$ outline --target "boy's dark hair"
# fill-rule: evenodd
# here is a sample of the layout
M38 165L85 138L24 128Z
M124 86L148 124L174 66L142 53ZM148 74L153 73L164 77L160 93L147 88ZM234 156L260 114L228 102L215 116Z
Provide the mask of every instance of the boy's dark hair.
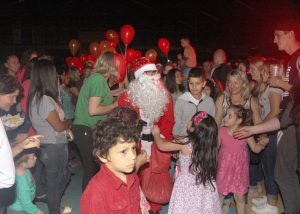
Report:
M127 123L128 123L135 125L138 119L138 115L134 109L128 106L118 106L118 107L111 111L107 116L107 118L112 119L117 119L122 120Z
M233 108L235 111L235 113L239 119L242 119L242 124L241 122L240 126L247 126L252 125L252 110L250 109L246 109L241 105L230 105L229 109L230 108Z
M119 142L121 137L125 142L133 141L137 143L139 140L140 134L135 126L120 119L110 118L106 119L108 120L100 121L98 122L93 132L93 154L97 161L99 161L99 157L106 158L107 158L108 153L110 148L117 144Z
M31 154L35 154L36 152L36 148L29 148L31 149L26 149L24 150L20 153L14 157L15 166L17 167L20 166L21 163L26 162L28 161L30 153Z
M191 163L189 167L190 173L195 174L196 180L196 185L202 184L205 185L211 185L215 190L215 187L213 183L216 179L217 167L217 157L218 135L218 127L213 117L205 112L197 112L192 118L192 125L193 131L188 131L188 135L189 139L192 143L193 149L191 156ZM195 124L194 118L201 114L205 113L206 117L202 119Z
M203 70L199 68L192 68L189 72L188 78L194 77L198 78L196 77L200 78L202 77L204 81L206 79L205 72L201 71Z
M13 77L12 75L6 74L1 74L0 77L0 94L9 94L14 92L18 89L20 92L21 95L23 89L19 82L18 82L17 78Z

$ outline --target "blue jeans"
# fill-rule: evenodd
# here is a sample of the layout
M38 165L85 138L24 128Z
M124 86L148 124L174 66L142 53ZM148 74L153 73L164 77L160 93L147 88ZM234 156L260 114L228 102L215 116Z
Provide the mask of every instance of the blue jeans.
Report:
M68 167L68 144L42 144L39 150L38 159L33 175L35 179L36 183L37 190L37 194L46 193L47 197L47 201L49 212L51 214L60 214L61 200L64 190L70 179L70 173Z
M276 196L279 194L279 189L277 183L275 182L274 175L276 158L277 148L277 132L269 136L269 143L265 149L262 152L260 157L261 159L262 168L265 180L265 184L266 190L267 195Z

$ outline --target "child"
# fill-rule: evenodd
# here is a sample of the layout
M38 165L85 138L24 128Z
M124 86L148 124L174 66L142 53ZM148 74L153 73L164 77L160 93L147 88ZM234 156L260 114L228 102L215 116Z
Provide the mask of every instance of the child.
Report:
M24 212L31 214L43 214L43 211L39 210L37 206L32 203L32 201L35 197L36 189L35 183L29 169L35 166L36 161L36 157L34 153L36 149L26 149L16 157L15 165L16 169L16 199L12 205L8 208L8 214L13 214L17 213Z
M224 197L230 193L233 193L236 201L238 214L245 213L245 200L244 195L247 193L249 185L249 162L247 144L248 143L250 147L255 153L259 153L263 148L260 144L256 144L253 138L243 139L245 140L240 140L233 138L232 133L240 127L247 125L251 120L251 110L245 109L241 106L231 105L228 109L226 115L224 119L224 127L220 128L219 134L221 147L220 148L218 158L217 182L217 186L219 191L220 201L222 205Z
M191 214L208 213L212 213L217 214L221 212L217 189L215 183L217 167L217 155L218 129L213 117L209 115L206 112L202 111L194 115L188 125L188 137L183 139L188 142L179 144L171 142L164 142L160 136L160 129L155 125L152 130L156 145L158 146L159 150L168 152L173 151L179 151L180 169L181 171L175 181L169 207L168 213L171 214L178 213L183 214L187 213Z
M215 107L214 102L212 98L208 96L202 91L206 83L205 74L198 68L194 68L189 72L188 79L188 87L189 91L183 94L176 99L174 114L175 118L175 124L173 128L173 135L186 136L187 134L186 129L188 122L196 112L202 111L206 112L212 116L215 114Z
M104 213L134 213L141 214L140 201L140 194L139 181L137 175L132 171L134 170L137 156L136 151L137 143L139 139L139 133L136 127L130 123L117 119L112 118L101 122L98 122L94 131L93 154L96 159L101 162L101 169L91 180L83 193L81 200L81 214Z

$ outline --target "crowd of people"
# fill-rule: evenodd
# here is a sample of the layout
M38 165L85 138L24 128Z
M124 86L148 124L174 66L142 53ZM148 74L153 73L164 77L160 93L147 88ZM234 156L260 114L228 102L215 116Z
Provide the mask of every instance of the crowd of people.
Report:
M81 161L83 171L80 213L117 213L152 214L159 213L163 205L168 204L168 214L181 213L228 213L230 204L234 201L239 214L246 213L246 204L251 202L251 209L258 214L279 214L277 205L280 194L283 200L285 214L300 214L300 139L299 135L300 107L299 99L300 81L300 27L296 20L283 20L274 27L274 42L280 51L285 51L290 57L289 61L257 55L228 64L224 49L217 49L211 59L198 64L197 56L189 38L185 37L180 40L183 50L173 62L169 61L164 65L156 64L145 57L137 58L127 66L125 81L120 82L115 53L108 51L103 53L96 59L87 60L82 71L75 67L57 63L54 57L28 50L22 54L21 60L14 54L8 55L1 64L0 85L0 107L1 111L0 130L0 214L43 213L36 205L38 201L46 203L50 214L67 213L61 206L61 199L71 178L69 170L76 166L76 161Z

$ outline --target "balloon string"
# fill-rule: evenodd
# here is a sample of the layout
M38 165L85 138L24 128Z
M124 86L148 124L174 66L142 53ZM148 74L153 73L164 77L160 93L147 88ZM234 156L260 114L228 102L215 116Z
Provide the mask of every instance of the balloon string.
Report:
M126 66L126 74L128 70L127 67L127 62L126 57L127 47L127 43L125 46L125 52L124 56L125 54Z
M123 54L122 49L121 49L119 41L118 40L117 44L120 51L123 56Z

